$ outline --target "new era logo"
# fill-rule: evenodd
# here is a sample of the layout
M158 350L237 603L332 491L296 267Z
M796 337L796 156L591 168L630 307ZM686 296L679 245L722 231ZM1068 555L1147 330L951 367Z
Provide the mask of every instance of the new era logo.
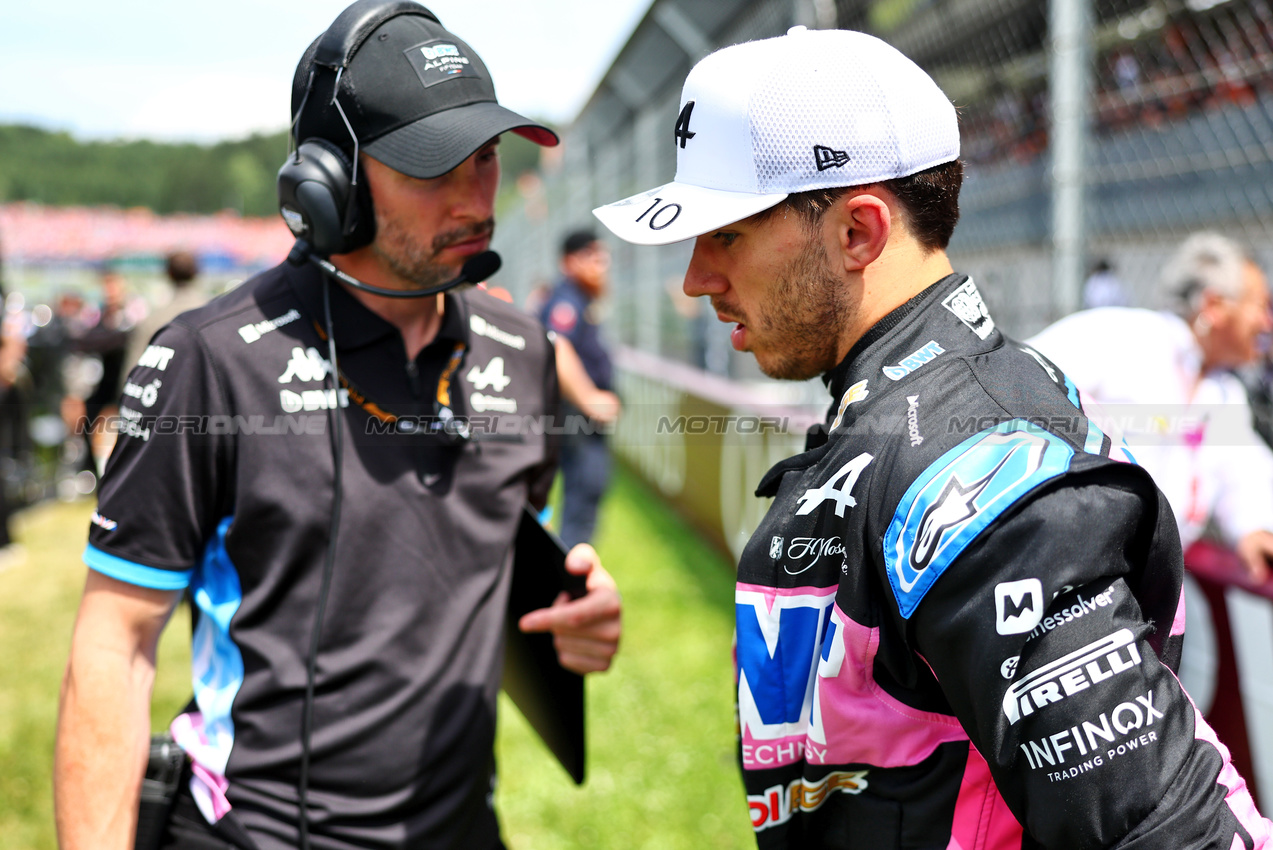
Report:
M848 163L850 158L846 152L819 145L814 146L815 163L819 172L832 168L841 167Z

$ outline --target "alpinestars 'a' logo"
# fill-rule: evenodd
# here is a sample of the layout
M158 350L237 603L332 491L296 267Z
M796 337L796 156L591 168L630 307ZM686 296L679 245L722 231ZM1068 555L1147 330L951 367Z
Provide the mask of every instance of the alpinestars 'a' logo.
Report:
M918 571L925 569L931 561L944 532L963 523L975 515L977 511L974 502L1006 462L1006 457L987 475L967 486L953 473L937 500L925 511L920 521L920 531L910 553L911 566Z
M847 152L816 144L813 148L816 166L819 171L841 167L848 163L850 158Z

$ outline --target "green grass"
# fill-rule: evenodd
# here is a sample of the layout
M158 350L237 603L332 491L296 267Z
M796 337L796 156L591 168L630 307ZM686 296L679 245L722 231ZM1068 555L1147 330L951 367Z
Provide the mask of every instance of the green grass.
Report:
M510 850L741 848L754 847L735 760L732 679L729 661L732 632L732 572L722 556L697 538L658 498L621 472L605 504L597 544L604 563L619 582L625 604L623 644L611 672L588 679L588 781L576 788L511 704L502 696L497 748L501 780L496 799ZM44 504L18 517L17 534L27 547L27 560L0 575L0 723L0 850L52 850L55 846L50 783L57 695L85 570L80 560L92 504ZM189 697L189 620L181 611L164 632L152 716L161 729Z

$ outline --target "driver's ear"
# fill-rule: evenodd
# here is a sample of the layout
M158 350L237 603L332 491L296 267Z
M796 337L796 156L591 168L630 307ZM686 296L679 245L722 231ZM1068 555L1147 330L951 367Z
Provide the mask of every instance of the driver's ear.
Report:
M841 197L826 213L828 225L835 228L835 242L844 270L851 272L861 271L877 260L887 244L894 224L891 211L887 203L877 195L866 191Z

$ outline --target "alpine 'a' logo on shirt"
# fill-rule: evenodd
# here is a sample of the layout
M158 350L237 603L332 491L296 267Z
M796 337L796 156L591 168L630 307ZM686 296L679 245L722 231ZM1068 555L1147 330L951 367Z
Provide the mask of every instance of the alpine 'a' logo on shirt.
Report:
M467 374L466 379L476 390L483 391L492 388L497 392L503 392L511 381L510 377L505 374L504 369L505 362L503 357L492 357L485 369L481 369L475 364Z
M799 506L796 515L807 515L829 499L835 503L835 512L838 517L844 517L846 509L856 506L856 501L851 492L861 474L874 458L869 453L862 453L845 464L820 487L807 490L798 500Z

